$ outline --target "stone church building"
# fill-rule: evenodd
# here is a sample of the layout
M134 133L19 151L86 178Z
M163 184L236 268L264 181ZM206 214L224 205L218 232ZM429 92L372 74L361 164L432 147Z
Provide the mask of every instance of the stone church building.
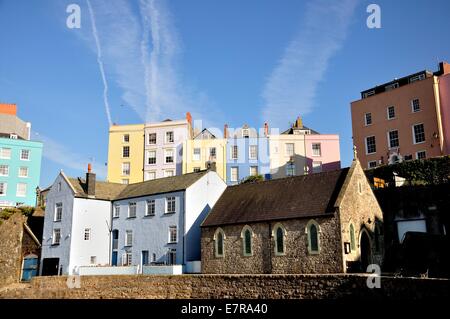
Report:
M253 274L271 273L339 273L365 271L370 263L381 265L383 257L383 217L382 212L358 160L354 160L350 168L321 173L277 179L228 187L202 224L201 252L203 273Z

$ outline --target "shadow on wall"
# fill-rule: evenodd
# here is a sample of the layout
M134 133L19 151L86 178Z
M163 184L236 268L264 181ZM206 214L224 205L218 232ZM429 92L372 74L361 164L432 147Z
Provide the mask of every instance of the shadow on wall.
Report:
M197 261L201 260L201 231L200 224L205 220L211 209L211 207L207 204L192 225L186 234L185 241L185 246L190 248L186 252L186 261Z
M378 218L373 220L369 219L358 226L359 232L355 233L356 247L357 250L356 261L346 261L347 273L366 273L369 265L374 264L378 265L382 271L384 269L383 262L385 248L384 247L384 222Z
M322 163L321 167L321 171L313 172L313 164L316 160L315 159L299 155L295 154L297 155L291 156L291 161L287 162L283 165L276 168L271 169L271 174L273 178L279 178L283 177L288 176L288 169L292 171L292 167L290 164L294 163L294 175L303 175L306 173L310 174L313 173L325 172L330 171L337 170L341 168L341 162L337 161L328 163Z

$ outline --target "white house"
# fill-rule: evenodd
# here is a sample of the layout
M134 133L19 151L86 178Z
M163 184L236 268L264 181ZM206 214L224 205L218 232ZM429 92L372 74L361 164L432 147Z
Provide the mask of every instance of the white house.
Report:
M224 191L227 186L215 171L205 171L158 179L127 185L113 183L99 182L95 180L95 175L89 171L84 179L66 177L61 171L48 193L45 217L41 263L41 275L72 274L77 273L82 266L106 265L117 266L121 265L132 266L159 265L178 265L185 271L191 269L194 262L200 261L200 224Z
M41 265L40 270L41 275L72 274L77 271L77 267L87 265L108 265L110 261L110 253L111 200L124 189L125 185L112 183L100 182L96 181L95 174L90 172L86 173L86 179L76 178L69 178L61 171L52 186L47 196L42 243Z

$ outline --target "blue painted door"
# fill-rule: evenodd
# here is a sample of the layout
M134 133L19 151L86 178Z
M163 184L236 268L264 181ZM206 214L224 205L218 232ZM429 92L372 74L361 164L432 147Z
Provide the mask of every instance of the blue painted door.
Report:
M22 277L22 281L30 281L32 277L36 276L37 274L38 262L38 258L34 256L32 257L25 257L23 261Z
M113 251L112 254L112 266L117 266L118 253L117 251Z

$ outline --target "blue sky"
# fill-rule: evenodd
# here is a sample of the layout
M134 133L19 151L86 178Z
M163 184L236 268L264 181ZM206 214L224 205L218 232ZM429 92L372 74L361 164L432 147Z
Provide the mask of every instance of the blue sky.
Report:
M91 13L86 0L56 1L0 0L0 101L18 104L20 118L32 122L34 138L45 142L40 186L50 185L60 169L73 176L82 176L88 162L93 162L95 171L104 179L106 170L109 119L106 110L100 64L103 68L107 86L107 102L111 121L124 124L184 117L185 111L190 111L196 120L202 119L204 125L222 128L224 123L235 128L245 123L259 128L266 119L271 127L287 128L297 115L302 115L306 125L322 133L340 134L342 166L348 166L352 157L350 102L359 98L360 91L404 75L425 69L436 70L438 61L450 60L449 21L446 15L450 9L450 2L446 0L422 1L327 1L229 0L225 1L193 0L91 1ZM81 29L68 29L66 8L71 2L81 6ZM368 29L366 8L371 2L381 6L381 29ZM99 47L101 51L100 63L97 59ZM93 32L92 16L97 32Z

